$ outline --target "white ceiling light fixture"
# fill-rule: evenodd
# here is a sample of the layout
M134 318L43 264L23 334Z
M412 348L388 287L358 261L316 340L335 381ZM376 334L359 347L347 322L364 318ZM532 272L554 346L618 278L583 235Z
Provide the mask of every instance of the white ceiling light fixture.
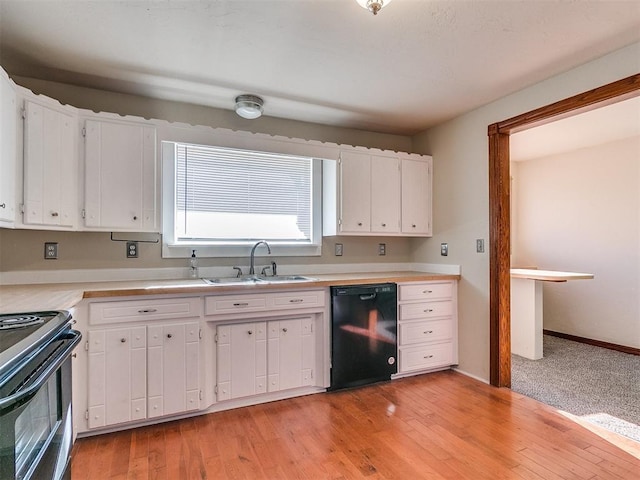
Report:
M247 94L236 96L235 103L235 112L244 119L255 119L261 116L263 112L263 105L264 103L262 98L255 95Z
M383 8L389 4L393 0L356 0L359 5L364 8L370 11L375 15Z

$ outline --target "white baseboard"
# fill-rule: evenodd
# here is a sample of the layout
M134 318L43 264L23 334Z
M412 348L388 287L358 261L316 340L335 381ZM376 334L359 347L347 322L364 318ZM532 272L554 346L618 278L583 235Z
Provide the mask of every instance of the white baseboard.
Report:
M469 377L486 384L490 384L491 383L487 380L460 369L459 367L456 367L451 369L455 371L456 372L462 374Z

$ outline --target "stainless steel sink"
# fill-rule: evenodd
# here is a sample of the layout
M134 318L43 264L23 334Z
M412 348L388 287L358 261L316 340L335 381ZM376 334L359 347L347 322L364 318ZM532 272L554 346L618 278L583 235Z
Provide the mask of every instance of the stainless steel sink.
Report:
M275 276L258 276L256 277L259 282L272 283L291 283L310 282L318 280L315 278L299 275L277 275Z
M315 278L299 275L278 275L274 276L252 275L254 276L234 277L225 277L203 278L206 283L212 285L224 285L228 286L235 285L244 285L272 283L298 283L315 281Z
M202 278L206 283L212 285L241 285L252 284L259 283L255 277L215 277L213 278Z

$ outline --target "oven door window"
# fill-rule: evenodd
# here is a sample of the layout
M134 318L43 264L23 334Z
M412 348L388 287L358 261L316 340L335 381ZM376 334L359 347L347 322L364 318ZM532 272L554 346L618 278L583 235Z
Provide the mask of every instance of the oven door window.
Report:
M15 422L15 457L16 479L24 479L29 473L29 469L37 463L37 459L46 449L53 437L61 420L59 401L59 372L51 376L45 385L43 385L17 418Z

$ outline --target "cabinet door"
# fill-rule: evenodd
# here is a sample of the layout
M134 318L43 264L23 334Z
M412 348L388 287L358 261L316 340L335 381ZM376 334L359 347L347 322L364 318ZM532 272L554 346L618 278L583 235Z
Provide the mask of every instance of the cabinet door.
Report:
M267 349L268 365L268 392L294 388L311 385L313 381L313 364L315 353L313 334L313 319L309 317L268 322L268 345Z
M153 326L148 326L148 414L149 418L198 409L199 405L199 325L196 321L182 324Z
M432 194L431 161L418 161L407 159L402 159L401 170L401 187L402 233L429 236L432 234L431 218L432 214L432 205L431 207Z
M89 332L88 373L88 407L89 413L88 424L89 428L94 428L142 419L146 418L146 327L141 327L110 330L94 330Z
M132 231L158 231L156 219L156 181L155 128L149 126L132 123L122 123L88 120L85 127L85 226L90 228Z
M371 156L371 231L382 234L397 233L400 231L400 201L401 197L400 188L400 159L391 157Z
M371 167L370 156L366 154L347 152L342 152L340 162L340 232L369 232L371 227Z
M41 225L67 227L75 226L77 214L77 180L76 117L33 102L25 101L24 142L24 205L23 222L28 225Z
M266 366L267 362L266 337L266 322L254 322L217 326L217 400L221 401L263 393L267 391Z
M0 71L0 169L1 173L0 178L0 222L6 222L11 226L15 220L15 195L16 173L17 115L16 94L12 85L4 71Z

